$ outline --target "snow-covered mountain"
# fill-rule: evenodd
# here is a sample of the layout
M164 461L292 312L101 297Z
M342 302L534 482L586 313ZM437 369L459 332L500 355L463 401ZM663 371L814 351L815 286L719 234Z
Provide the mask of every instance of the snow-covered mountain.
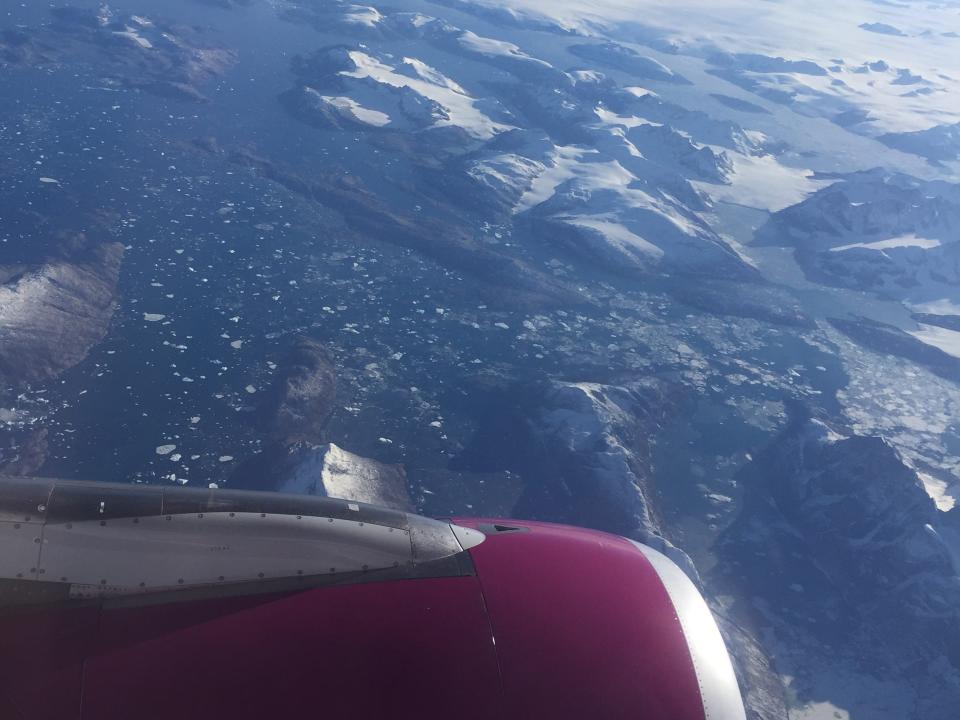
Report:
M120 243L105 241L77 233L54 235L48 247L33 248L33 252L20 254L19 262L0 263L0 385L17 385L51 379L85 358L91 347L100 342L107 333L115 308L115 301L124 248Z
M960 304L960 186L939 181L923 181L877 169L845 177L812 195L802 202L776 213L757 233L758 242L795 247L798 260L810 279L828 284L859 289L904 301L910 308L922 310L932 304L947 308Z
M895 133L888 133L880 136L878 140L891 147L927 158L933 163L939 164L960 159L960 122L951 124L936 125L926 129L909 132Z
M763 156L763 149L739 127L658 100L653 94L619 86L615 79L595 70L560 72L553 64L520 50L514 43L482 36L430 16L380 10L370 27L420 41L446 54L494 69L494 79L482 81L472 72L444 73L417 57L389 58L376 52L373 44L327 47L293 61L299 84L281 97L292 115L319 128L414 133L447 126L461 128L474 142L462 149L473 151L446 161L437 193L447 194L449 185L527 223L535 237L549 238L549 249L588 258L603 268L691 273L724 271L749 277L751 268L693 212L707 207L707 196L690 183L730 184L736 168L728 153ZM640 64L646 77L674 83L679 80L652 60L627 47L609 43L571 46L569 55L635 77ZM335 11L328 7L322 11L325 18Z
M957 514L941 512L925 491L918 473L882 438L845 434L798 411L789 428L742 471L747 490L745 511L723 541L726 562L715 570L731 586L750 587L751 598L730 609L746 624L775 624L787 635L777 656L781 671L792 675L803 654L820 645L822 669L801 669L791 688L800 698L814 691L818 672L845 678L847 697L861 695L869 674L886 686L871 700L861 697L861 704L873 712L896 711L904 718L947 717L960 691L951 678L950 661L960 641L960 567L956 544Z

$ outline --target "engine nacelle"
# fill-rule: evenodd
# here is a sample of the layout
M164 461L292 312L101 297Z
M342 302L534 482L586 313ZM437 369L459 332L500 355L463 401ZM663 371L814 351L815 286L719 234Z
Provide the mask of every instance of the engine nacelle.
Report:
M646 720L742 720L745 712L730 661L713 617L694 585L674 563L650 547L605 533L535 522L465 519L445 522L344 500L265 493L0 478L0 717L21 720L213 719L442 717L453 713L459 718L642 718Z

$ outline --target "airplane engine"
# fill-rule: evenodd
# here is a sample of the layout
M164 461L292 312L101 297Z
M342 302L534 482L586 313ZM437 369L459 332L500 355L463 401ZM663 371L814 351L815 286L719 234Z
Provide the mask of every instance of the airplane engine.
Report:
M650 547L602 532L536 522L461 518L448 522L334 498L51 480L2 479L0 487L0 718L15 720L182 720L290 718L630 718L646 720L743 720L744 711L734 672L714 619L695 586L674 563Z

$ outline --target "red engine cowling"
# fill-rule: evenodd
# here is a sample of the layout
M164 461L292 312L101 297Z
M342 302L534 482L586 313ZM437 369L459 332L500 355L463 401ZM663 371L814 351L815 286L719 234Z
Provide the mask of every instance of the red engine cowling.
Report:
M0 482L0 638L0 718L15 720L92 720L441 717L476 718L640 718L648 720L741 720L745 714L730 661L713 617L694 585L670 560L649 547L600 532L533 522L458 519L452 524L339 500L223 491L195 491L44 481Z

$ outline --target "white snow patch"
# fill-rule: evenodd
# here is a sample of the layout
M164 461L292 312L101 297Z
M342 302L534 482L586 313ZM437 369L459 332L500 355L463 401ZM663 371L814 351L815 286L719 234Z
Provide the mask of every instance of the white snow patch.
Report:
M429 65L418 59L409 57L403 57L402 62L406 66L420 78L425 81L435 85L448 88L457 93L467 96L468 94L458 83L444 75L439 71Z
M376 127L382 127L390 123L391 119L387 113L365 107L356 101L349 97L341 96L321 96L322 99L335 107L342 112L347 114L359 122Z
M952 509L957 504L958 497L950 491L950 487L945 481L923 472L916 472L922 482L927 493L934 501L939 510L946 512Z
M127 26L124 31L114 31L112 35L128 39L143 49L149 49L153 48L152 43L147 39L139 35L136 30Z
M578 193L594 193L607 191L619 194L623 210L627 213L632 209L649 211L658 214L670 222L682 233L693 236L698 233L697 227L668 203L652 196L643 190L632 186L638 179L616 160L594 161L602 156L597 150L588 150L574 146L557 146L553 154L553 164L535 178L514 209L515 213L527 210L551 198L560 186L570 180L576 180ZM562 216L568 223L570 216Z
M947 298L940 299L916 304L908 304L909 309L916 313L921 313L943 315L956 315L960 316L960 305Z
M350 23L364 25L371 28L376 27L384 18L375 7L358 5L348 5L345 9L344 20Z
M597 106L594 111L598 118L603 124L630 128L641 125L646 125L661 126L660 122L659 124L638 116L627 116L619 115L612 111L602 106Z
M775 212L803 201L807 196L831 182L812 180L812 170L788 167L779 163L772 155L754 156L733 152L728 149L713 148L718 151L723 149L735 167L729 177L730 185L714 184L701 181L691 181L693 185L718 201Z
M920 238L913 234L901 236L878 241L863 243L855 243L831 248L830 252L839 252L855 248L869 249L881 251L883 250L901 247L919 247L923 249L930 249L938 247L942 244L940 240L924 238Z
M521 51L517 45L509 42L481 36L466 30L459 38L460 45L470 51L493 57L500 56L520 59L548 67L549 63L532 57Z
M553 154L552 165L548 167L537 177L521 198L514 210L517 213L527 210L551 198L561 184L574 177L582 177L586 184L596 187L610 187L623 188L636 179L616 161L598 163L582 161L590 155L599 156L599 152L574 146L557 146Z
M360 51L351 51L349 55L358 68L353 71L344 71L339 74L347 77L370 78L377 82L396 87L407 87L423 96L436 102L444 107L450 119L437 120L436 126L451 125L459 126L476 138L487 139L511 127L493 121L476 107L476 99L451 89L448 83L440 84L420 78L412 78L394 71L395 69Z
M908 331L911 335L927 344L938 348L949 355L960 358L960 332L937 326L927 325L920 323L920 330L912 331Z
M589 228L603 234L610 244L616 247L633 250L659 259L665 254L660 248L632 232L624 225L601 216L570 216L558 218L572 225Z
M547 169L544 164L536 160L512 153L504 153L491 158L474 161L467 167L467 173L476 180L495 190L502 188L512 188L526 192L534 179L542 174Z

